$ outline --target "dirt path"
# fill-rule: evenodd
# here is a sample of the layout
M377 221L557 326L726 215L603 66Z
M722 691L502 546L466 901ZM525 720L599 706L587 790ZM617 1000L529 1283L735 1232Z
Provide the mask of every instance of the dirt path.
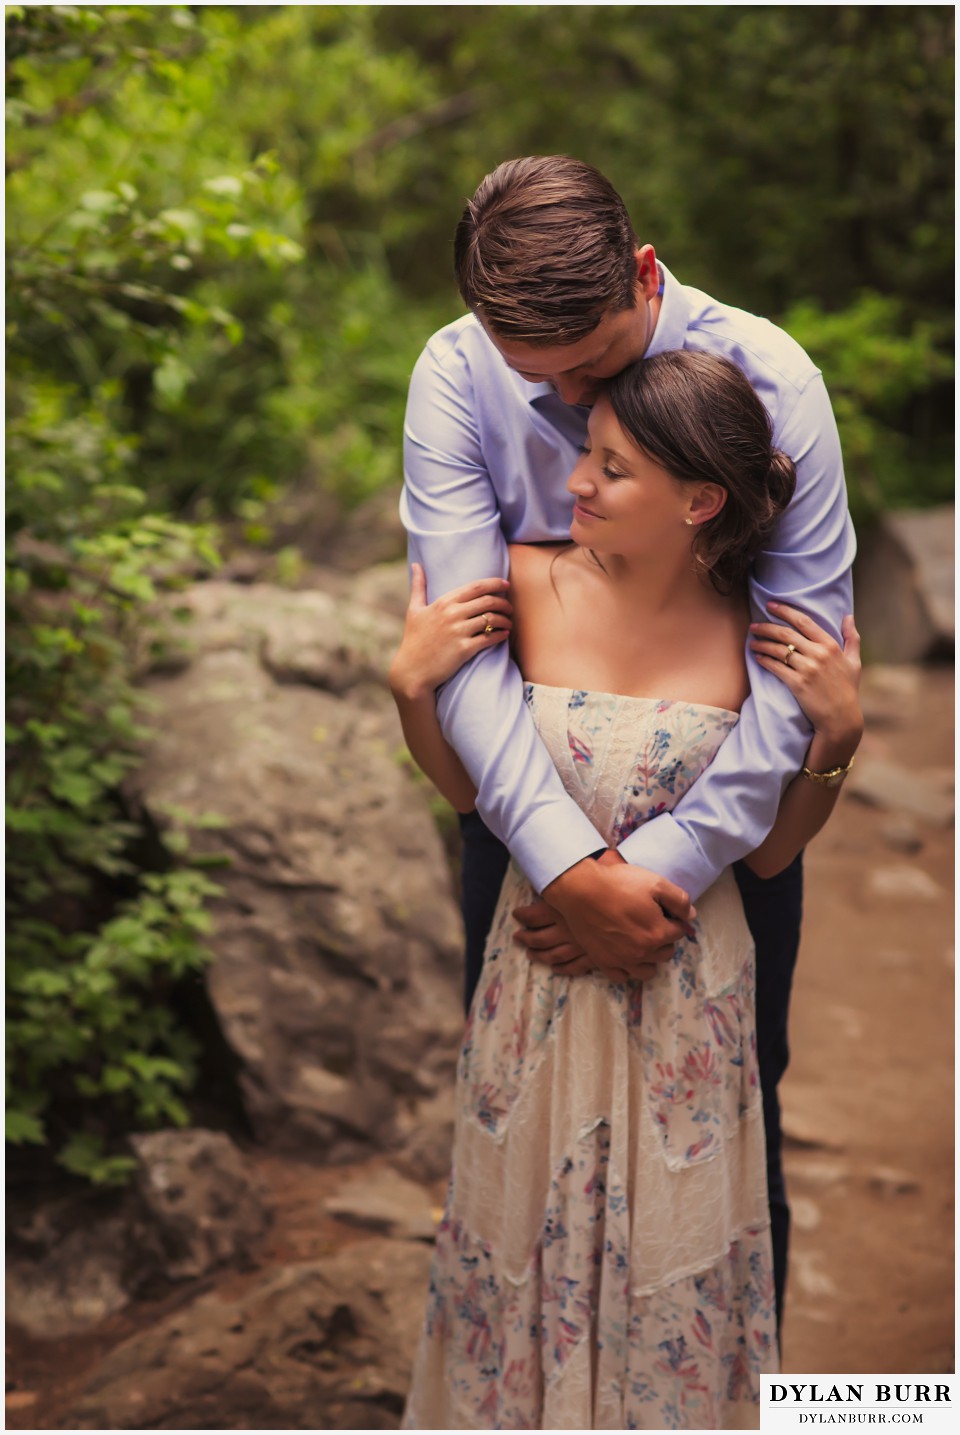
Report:
M794 1241L784 1340L784 1369L796 1374L935 1374L953 1370L953 961L951 912L954 886L953 831L916 823L921 848L909 855L892 847L885 831L891 818L845 795L833 820L808 853L806 910L792 1021L793 1062L784 1086L788 1178L794 1214ZM66 1428L67 1412L93 1370L113 1346L198 1294L196 1286L180 1288L161 1301L138 1304L84 1337L43 1343L14 1333L8 1345L8 1429ZM868 674L867 700L874 719L861 755L884 758L942 780L953 762L953 670L936 668L911 677L909 672ZM317 1258L365 1235L322 1214L322 1201L353 1174L348 1168L325 1170L261 1154L256 1159L278 1215L258 1268ZM249 1277L229 1271L201 1286L238 1287ZM905 881L917 890L897 891Z
M804 932L792 1013L792 1064L783 1088L788 1147L787 1170L794 1215L794 1240L784 1339L784 1366L795 1373L939 1373L953 1370L953 1251L954 1025L952 915L954 884L953 832L916 824L924 846L910 856L892 849L883 831L890 817L845 796L833 820L807 852ZM953 671L930 670L913 696L870 684L876 715L861 754L891 759L913 772L941 775L953 764ZM927 895L896 893L904 867L932 878Z

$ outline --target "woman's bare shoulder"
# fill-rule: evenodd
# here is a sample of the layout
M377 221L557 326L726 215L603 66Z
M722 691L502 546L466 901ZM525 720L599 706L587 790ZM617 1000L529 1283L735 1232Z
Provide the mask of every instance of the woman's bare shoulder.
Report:
M573 545L567 543L509 544L510 576L511 581L531 586L549 580L551 567L558 556Z

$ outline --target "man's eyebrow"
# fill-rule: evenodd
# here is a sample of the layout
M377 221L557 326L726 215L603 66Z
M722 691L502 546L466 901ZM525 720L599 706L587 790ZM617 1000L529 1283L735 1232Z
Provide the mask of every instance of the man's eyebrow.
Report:
M591 367L599 362L604 358L608 351L610 346L608 345L601 351L597 355L593 356L566 370L560 371L560 374L568 374L587 367ZM526 366L520 368L512 364L508 365L516 371L529 374L534 373L539 375L539 371L533 370Z

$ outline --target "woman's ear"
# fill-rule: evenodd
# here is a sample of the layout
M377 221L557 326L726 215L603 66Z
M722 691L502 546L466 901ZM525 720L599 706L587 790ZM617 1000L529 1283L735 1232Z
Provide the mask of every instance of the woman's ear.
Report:
M727 499L727 490L717 483L703 483L697 485L689 500L687 512L694 525L700 525L715 517L722 509Z

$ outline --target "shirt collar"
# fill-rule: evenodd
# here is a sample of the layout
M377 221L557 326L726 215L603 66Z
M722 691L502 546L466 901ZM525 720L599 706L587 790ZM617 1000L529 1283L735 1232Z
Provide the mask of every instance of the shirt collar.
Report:
M651 341L644 356L651 357L656 354L684 348L691 312L691 306L682 287L662 263L658 265L664 285L659 314Z

